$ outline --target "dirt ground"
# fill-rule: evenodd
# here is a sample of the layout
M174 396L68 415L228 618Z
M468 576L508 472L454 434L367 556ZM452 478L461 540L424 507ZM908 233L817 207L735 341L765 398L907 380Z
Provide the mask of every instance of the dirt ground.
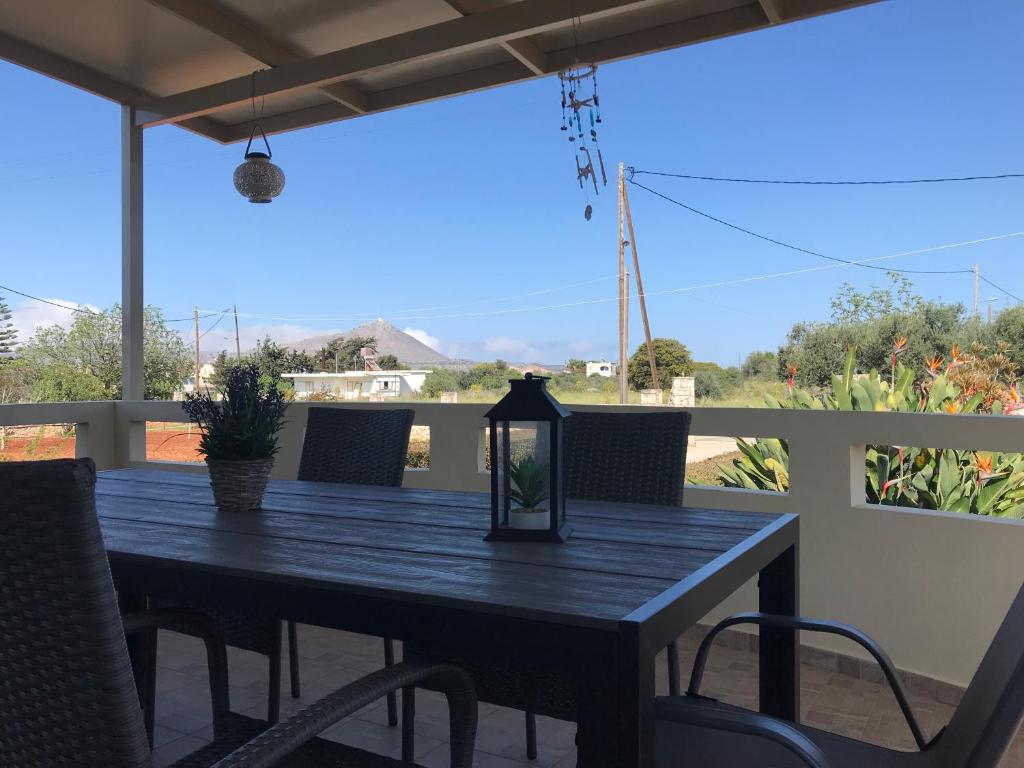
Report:
M6 448L0 450L0 461L39 460L61 458L71 458L75 456L75 437L73 433L67 435L60 426L48 426L41 428L12 428L8 434ZM199 462L203 459L196 452L199 436L194 428L189 435L188 425L153 423L148 425L146 434L147 448L147 458L154 460L186 462Z

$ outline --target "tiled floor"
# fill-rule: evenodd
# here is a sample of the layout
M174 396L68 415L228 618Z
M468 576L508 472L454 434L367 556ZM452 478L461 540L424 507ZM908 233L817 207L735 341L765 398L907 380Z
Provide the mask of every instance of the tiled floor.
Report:
M805 665L802 671L802 720L816 727L903 749L913 749L913 740L887 687L838 672ZM210 733L209 693L203 649L197 640L162 632L159 662L155 766L160 768L201 746ZM382 664L382 643L376 639L302 626L299 641L303 695L298 701L288 698L287 662L285 666L282 705L283 717ZM522 713L481 704L476 765L480 768L520 768L531 765L547 768L571 768L575 766L574 725L541 718L538 725L539 759L532 763L526 760ZM712 652L703 692L748 708L756 705L756 660L753 653L722 647ZM383 700L324 732L328 737L397 758L400 753L400 729L387 727ZM258 717L266 717L266 659L252 654L232 651L230 659L232 709ZM446 709L441 698L424 692L417 699L417 762L425 767L448 766ZM951 718L953 704L912 692L913 704L926 732L933 734ZM1024 768L1024 735L1022 731L999 768ZM692 638L683 638L683 669L688 670L696 644ZM659 693L665 686L664 665L659 668Z

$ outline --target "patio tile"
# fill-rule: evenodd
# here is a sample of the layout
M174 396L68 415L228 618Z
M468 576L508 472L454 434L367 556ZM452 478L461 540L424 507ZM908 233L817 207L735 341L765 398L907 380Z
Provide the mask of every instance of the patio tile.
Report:
M802 664L802 720L812 726L857 739L905 750L915 749L912 736L887 685L862 677L859 663L845 664L842 656L824 655L822 665ZM155 766L160 768L202 745L211 737L209 693L203 644L194 639L163 632L160 644ZM283 672L281 708L285 718L339 687L382 665L381 640L299 625L299 642L303 698L291 700L286 656ZM526 760L524 714L481 702L475 765L479 768L575 768L574 724L538 717L538 761ZM746 708L757 708L757 660L749 642L718 645L709 658L702 692ZM391 756L400 755L401 729L387 726L384 700L365 708L327 731L324 736ZM417 762L427 768L448 766L448 709L442 695L421 690L417 695ZM230 650L232 709L254 717L266 717L267 662L256 654ZM933 734L948 722L961 695L955 687L910 678L911 701L926 733ZM701 634L698 630L685 636L680 642L683 687ZM999 768L1024 768L1024 734L1019 734ZM668 684L664 653L658 658L656 686L659 694L667 693Z

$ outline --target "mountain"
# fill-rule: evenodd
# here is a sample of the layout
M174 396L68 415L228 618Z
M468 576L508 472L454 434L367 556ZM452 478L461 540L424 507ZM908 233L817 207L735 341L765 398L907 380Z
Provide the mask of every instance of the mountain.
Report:
M288 344L293 349L314 353L325 346L331 341L338 338L369 337L376 339L378 355L394 354L401 363L408 365L443 365L452 361L447 357L400 330L382 318L357 327L345 332L326 334L308 337Z

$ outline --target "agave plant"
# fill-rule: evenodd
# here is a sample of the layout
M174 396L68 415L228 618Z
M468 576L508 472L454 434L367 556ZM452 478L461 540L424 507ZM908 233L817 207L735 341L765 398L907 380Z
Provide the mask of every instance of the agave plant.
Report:
M525 510L532 510L537 508L542 502L548 498L548 484L547 480L549 469L547 464L538 463L530 454L517 462L510 462L509 478L511 482L510 497Z
M1017 453L976 453L969 451L892 446L867 446L865 468L867 501L876 503L1024 519L1024 455ZM994 386L984 386L984 391L960 389L951 379L961 380L963 369L978 370L975 357L965 356L954 346L948 363L941 357L925 363L929 378L921 388L915 388L913 372L901 364L895 364L890 382L882 380L876 370L861 376L855 375L855 350L849 350L842 374L834 376L832 392L821 400L798 388L790 388L788 398L782 400L766 395L766 404L773 408L950 413L1010 413L1021 401L1016 386L1002 387L1007 406L991 397ZM729 466L719 466L719 476L724 486L785 492L789 486L788 446L783 440L760 438L751 443L738 438L737 447L742 455ZM992 365L997 370L1001 364L997 359Z

